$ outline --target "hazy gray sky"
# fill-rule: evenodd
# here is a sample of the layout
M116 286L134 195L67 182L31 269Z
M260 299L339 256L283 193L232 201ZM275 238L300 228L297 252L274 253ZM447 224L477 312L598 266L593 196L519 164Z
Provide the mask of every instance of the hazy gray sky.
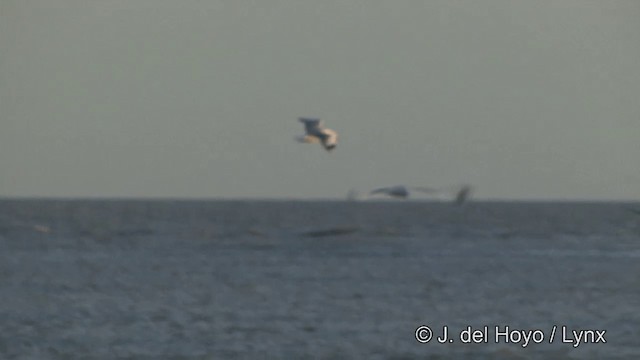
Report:
M479 198L640 200L640 1L396 0L253 0L184 1L170 0L1 0L0 11L0 196L104 196L341 198L350 190L397 184L432 186L472 183ZM297 116L319 117L340 133L340 143L334 153L327 153L318 145L298 144L292 139L303 132Z

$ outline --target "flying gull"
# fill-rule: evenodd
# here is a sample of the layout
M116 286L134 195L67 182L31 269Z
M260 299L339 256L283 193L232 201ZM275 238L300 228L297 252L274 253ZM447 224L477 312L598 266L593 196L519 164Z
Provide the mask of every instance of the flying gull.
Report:
M453 198L452 202L456 205L461 205L469 199L472 188L468 185L464 185L460 187L455 187L447 189L441 189L426 187L408 187L404 185L397 185L393 186L385 187L372 190L369 194L370 196L379 195L384 195L395 198L406 199L409 197L411 191L417 191L436 196L451 191L453 192Z
M406 199L410 193L410 189L426 193L434 193L439 190L425 187L417 187L409 188L403 185L394 185L396 186L385 187L372 190L369 194L372 195L383 194L392 197Z
M405 199L409 196L409 192L406 186L402 185L397 185L395 186L385 187L372 190L369 194L374 195L380 194L385 195L392 197Z
M297 141L304 143L321 143L324 148L328 151L332 150L336 147L338 134L333 130L323 127L323 123L320 119L306 118L299 118L299 121L303 123L305 127L306 134L301 136L297 137Z

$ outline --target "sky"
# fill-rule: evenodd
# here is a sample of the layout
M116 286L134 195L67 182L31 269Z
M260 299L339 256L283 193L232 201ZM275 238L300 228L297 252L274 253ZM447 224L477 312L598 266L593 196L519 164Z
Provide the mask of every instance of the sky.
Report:
M632 0L483 0L320 0L1 0L0 11L0 197L326 198L343 198L351 188L364 192L376 187L398 184L438 187L472 183L477 199L581 200L640 200L640 1ZM293 139L304 132L298 117L318 117L339 133L339 146L330 154L316 144L298 144Z

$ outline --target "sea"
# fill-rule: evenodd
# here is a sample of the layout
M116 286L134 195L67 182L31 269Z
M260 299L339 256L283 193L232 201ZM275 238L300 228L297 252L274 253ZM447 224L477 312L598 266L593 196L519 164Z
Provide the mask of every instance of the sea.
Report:
M0 359L516 359L640 359L640 202L469 202L460 207L444 202L412 201L354 201L248 200L0 199Z

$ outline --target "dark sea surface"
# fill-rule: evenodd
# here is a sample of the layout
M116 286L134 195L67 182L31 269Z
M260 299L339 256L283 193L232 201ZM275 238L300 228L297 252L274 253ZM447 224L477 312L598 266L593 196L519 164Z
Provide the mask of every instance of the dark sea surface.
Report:
M640 359L640 203L506 203L472 202L459 207L446 203L420 202L264 201L0 200L0 359ZM436 332L430 343L418 343L415 330L424 324ZM467 325L480 332L477 343L464 343ZM574 346L574 330L583 330L590 342ZM453 342L437 343L445 325ZM526 346L516 329L536 335ZM496 329L511 334L495 339ZM553 342L549 343L553 327L557 326Z

